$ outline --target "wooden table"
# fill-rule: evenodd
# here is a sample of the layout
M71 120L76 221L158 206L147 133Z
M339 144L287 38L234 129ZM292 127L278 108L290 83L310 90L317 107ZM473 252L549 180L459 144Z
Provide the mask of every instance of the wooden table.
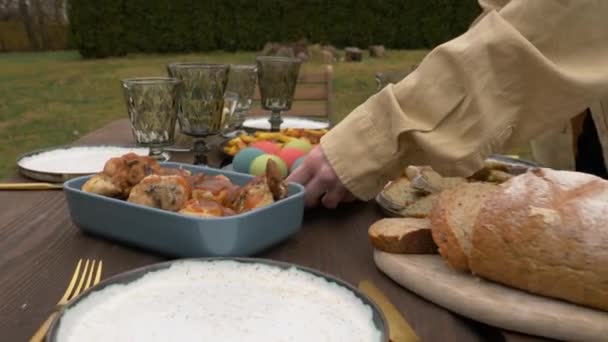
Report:
M91 258L104 260L104 278L135 268L164 260L163 257L84 234L72 224L63 193L59 191L2 191L0 198L0 341L26 341L54 308L55 303L63 293L78 258ZM370 279L389 297L410 323L423 341L542 341L536 338L499 330L455 315L421 298L401 287L382 274L375 266L372 259L372 249L367 237L367 227L382 215L374 203L356 203L332 211L321 209L306 211L302 231L289 240L256 256L290 262L318 269L337 276L355 285L362 279ZM132 144L131 135L127 120L118 120L78 140L76 144ZM174 160L190 161L185 156L174 155ZM19 180L19 176L15 175L12 180Z

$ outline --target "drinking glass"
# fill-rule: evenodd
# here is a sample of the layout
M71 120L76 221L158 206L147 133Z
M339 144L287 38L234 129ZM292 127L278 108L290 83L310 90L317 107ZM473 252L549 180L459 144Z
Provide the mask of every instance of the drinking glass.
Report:
M257 82L257 65L237 64L230 66L227 88L227 92L232 92L238 95L239 99L236 106L232 121L230 124L230 129L233 130L241 129L247 112L251 108Z
M301 64L301 60L297 58L282 57L276 56L260 56L256 58L258 69L259 88L260 90L262 108L272 111L269 121L271 125L271 131L278 131L282 122L281 111L286 111L290 109L292 103Z
M163 151L163 147L173 145L175 137L175 128L178 111L181 88L181 83L177 78L161 77L146 77L125 79L121 81L124 96L133 134L137 144L148 147L150 156L158 160L168 160L168 154Z
M225 130L232 117L234 106L229 107L226 113L225 93L228 77L229 65L223 64L191 63L172 63L167 66L169 75L182 81L182 89L178 117L181 133L194 137L193 150L195 155L194 164L208 164L206 155L209 150L206 140L209 136L218 135Z
M223 120L225 123L223 128L222 133L228 133L234 131L234 123L236 120L235 118L237 109L240 101L240 97L237 93L227 90L224 94L224 102L223 115L226 116Z

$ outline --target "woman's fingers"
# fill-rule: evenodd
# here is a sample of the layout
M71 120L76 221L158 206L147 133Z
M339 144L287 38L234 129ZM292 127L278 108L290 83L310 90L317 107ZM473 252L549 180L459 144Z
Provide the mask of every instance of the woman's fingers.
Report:
M341 201L353 201L355 198L342 183L325 157L322 150L317 146L309 154L302 163L287 179L287 181L294 182L301 184L305 187L306 191L305 196L305 202L307 207L316 207L321 201L327 208L335 208Z
M328 192L323 196L321 201L324 206L328 208L336 208L340 202L342 202L344 198L348 191L343 187L339 186L337 186Z

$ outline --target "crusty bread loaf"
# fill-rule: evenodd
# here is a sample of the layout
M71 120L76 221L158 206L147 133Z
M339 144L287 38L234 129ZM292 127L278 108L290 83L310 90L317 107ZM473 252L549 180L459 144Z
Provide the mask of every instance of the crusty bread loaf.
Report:
M516 177L503 184L485 202L478 215L472 234L466 237L472 242L469 257L469 265L473 273L484 278L542 295L558 298L599 309L608 310L608 182L597 177L581 173L538 169ZM445 215L455 215L444 210L433 223L446 221ZM446 249L441 234L437 234L440 251ZM458 227L451 225L438 230L450 229L456 234Z
M450 265L455 269L465 271L469 269L469 265L468 258L470 250L470 241L477 214L481 206L491 193L497 189L497 185L489 183L464 183L458 186L440 193L439 197L430 214L433 239L439 248L439 252Z
M370 226L368 233L370 239L373 245L378 249L386 252L395 253L427 254L436 253L437 247L433 241L430 229L430 223L428 219L400 218L386 218L378 221Z

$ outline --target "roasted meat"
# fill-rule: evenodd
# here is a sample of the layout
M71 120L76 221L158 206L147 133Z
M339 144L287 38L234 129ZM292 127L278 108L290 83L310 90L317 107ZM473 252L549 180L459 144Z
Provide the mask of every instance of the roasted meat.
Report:
M127 199L129 202L195 216L208 217L217 217L228 216L266 206L287 196L288 189L275 162L271 160L267 163L265 174L252 179L249 183L242 187L235 185L224 175L209 176L201 173L193 175L188 170L175 168L163 168L153 159L132 154L128 154L118 158L112 158L106 164L103 171L90 179L82 187L83 191L91 192L106 196Z
M190 178L190 182L192 186L192 198L199 200L210 200L218 203L222 205L226 204L230 195L238 190L238 187L231 182L228 178L222 175L208 176L201 174Z
M230 199L231 207L238 213L248 211L268 205L283 198L287 197L288 193L287 185L284 181L279 172L278 167L274 161L269 160L267 166L265 175L256 177L243 187L233 194Z
M152 158L145 156L140 156L134 153L129 153L120 157L112 158L106 162L103 171L99 174L93 177L83 185L83 191L90 192L112 197L127 198L133 186L137 185L146 176L160 173L161 168L157 161Z
M162 176L156 175L151 175L144 178L140 183L133 187L127 201L134 203L171 211L177 211L184 207L186 203L191 197L191 188L189 184L182 176L176 175L166 175Z
M121 188L112 182L111 177L103 173L100 173L93 176L83 185L82 190L86 192L95 193L103 196L114 197L120 197L123 192Z
M218 203L214 201L202 199L203 200L192 199L186 203L186 205L178 212L185 214L193 216L204 217L215 217L230 216L235 214L233 210L225 207Z

